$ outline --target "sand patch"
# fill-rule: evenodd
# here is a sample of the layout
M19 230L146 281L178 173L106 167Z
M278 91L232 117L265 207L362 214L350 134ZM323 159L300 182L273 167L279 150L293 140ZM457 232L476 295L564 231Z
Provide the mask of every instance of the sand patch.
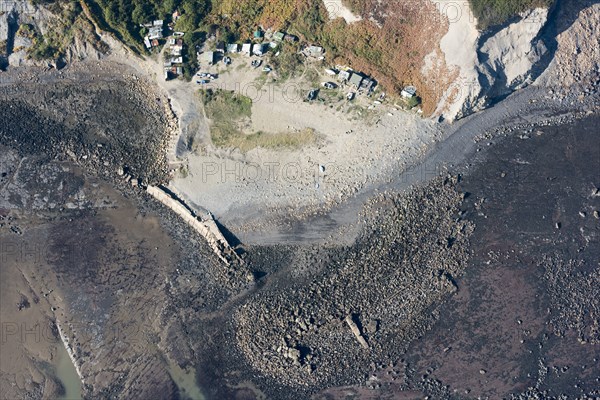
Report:
M339 18L343 18L348 24L360 21L363 19L359 16L354 15L350 9L344 5L342 0L323 0L325 6L327 10L329 17L331 20Z

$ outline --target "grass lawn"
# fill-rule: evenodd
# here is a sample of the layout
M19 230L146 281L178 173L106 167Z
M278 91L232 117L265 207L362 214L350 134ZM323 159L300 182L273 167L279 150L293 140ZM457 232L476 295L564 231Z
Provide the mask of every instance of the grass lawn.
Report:
M273 149L292 149L315 143L317 138L314 130L308 129L298 132L268 133L260 131L248 134L243 132L239 126L246 119L251 117L252 100L248 97L229 91L208 89L200 91L206 114L211 121L210 131L213 144L218 147L231 148L237 148L244 153L258 147Z

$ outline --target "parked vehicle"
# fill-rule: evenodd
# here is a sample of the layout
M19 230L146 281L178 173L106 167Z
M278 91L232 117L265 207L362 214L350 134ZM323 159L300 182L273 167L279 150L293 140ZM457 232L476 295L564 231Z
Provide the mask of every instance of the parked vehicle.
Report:
M202 84L202 85L210 83L210 81L208 80L202 79L204 80L197 80L196 83L198 84Z
M331 82L323 82L322 85L324 88L329 89L333 89L337 88L337 85L335 83Z
M224 56L223 62L227 65L231 64L232 62L232 61L231 57L227 56L225 58Z
M354 99L355 95L355 93L353 92L349 92L346 97L348 101L350 101Z
M262 63L262 60L254 60L251 62L251 66L254 68L258 68Z
M310 101L312 101L316 99L318 94L318 89L312 89L308 94L307 99Z
M272 71L272 68L268 66L264 66L266 67L263 67L262 71L266 73L268 73Z

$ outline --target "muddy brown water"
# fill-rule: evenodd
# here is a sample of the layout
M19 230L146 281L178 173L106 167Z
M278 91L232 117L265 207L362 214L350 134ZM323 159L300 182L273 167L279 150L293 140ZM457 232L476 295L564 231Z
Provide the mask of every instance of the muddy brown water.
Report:
M82 399L82 383L70 358L66 350L63 346L57 346L57 358L55 367L56 369L56 376L60 381L64 389L64 394L60 396L57 400L78 400Z

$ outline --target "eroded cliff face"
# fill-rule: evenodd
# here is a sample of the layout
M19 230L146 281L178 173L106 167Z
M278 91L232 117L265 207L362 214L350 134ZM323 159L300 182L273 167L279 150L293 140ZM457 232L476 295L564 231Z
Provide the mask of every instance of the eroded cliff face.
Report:
M482 87L483 91L487 91L486 95L490 97L499 96L507 92L527 85L532 77L532 68L548 50L542 40L535 40L540 31L547 21L548 9L535 9L522 16L521 20L506 27L493 36L483 42L479 50L480 54L480 64L477 69L481 76L485 78Z
M45 6L34 6L28 1L17 0L2 2L0 10L0 71L9 67L34 66L41 66L60 67L72 62L85 59L99 59L108 50L108 46L96 35L93 24L86 18L78 3L56 3Z
M559 1L552 10L540 8L525 12L516 19L492 32L480 32L467 2L461 3L459 7L453 8L448 0L435 0L436 8L450 21L448 31L440 43L444 61L457 76L448 87L442 88L443 94L433 115L452 121L484 109L514 91L535 83L547 86L567 86L579 83L588 85L587 90L596 90L599 73L599 44L597 36L600 18L600 5L583 0L567 4Z
M558 17L563 20L562 24L558 22L554 28L556 32L556 51L546 70L541 75L536 84L553 87L558 85L563 86L569 86L574 85L583 87L583 91L596 91L600 80L600 39L598 35L600 31L600 2L580 9L571 10L572 16L568 16L569 10L559 10ZM580 0L579 3L587 3ZM571 22L575 16L577 18Z
M448 33L443 37L440 45L446 61L450 68L458 72L457 77L444 93L434 115L442 115L449 120L454 120L486 108L493 100L525 86L532 82L532 68L547 51L544 41L536 38L547 21L548 9L535 9L521 15L518 21L509 24L495 33L486 35L477 30L477 23L465 1L459 14L447 16L454 19L449 25Z

